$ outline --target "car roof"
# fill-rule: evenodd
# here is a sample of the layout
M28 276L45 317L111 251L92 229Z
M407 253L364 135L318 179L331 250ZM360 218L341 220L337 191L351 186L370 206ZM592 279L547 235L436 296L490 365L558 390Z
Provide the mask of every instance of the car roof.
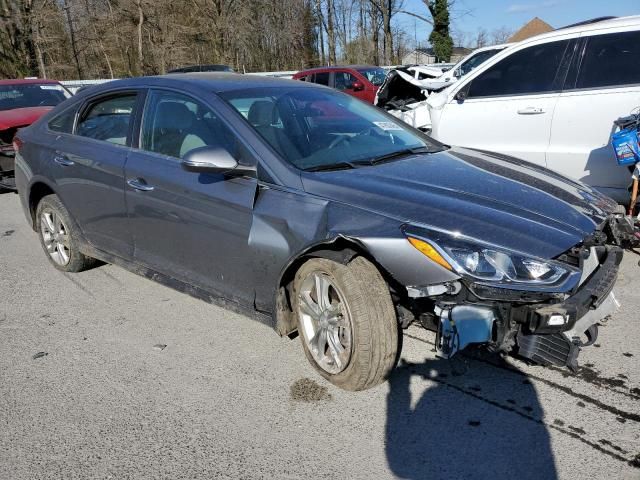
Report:
M32 84L59 84L59 82L54 80L46 79L42 79L28 78L26 79L8 79L0 80L0 85L11 85Z
M355 69L372 68L381 68L374 65L337 65L335 66L330 66L318 67L302 70L295 75L298 75L304 73L311 73L319 71L326 71L337 70L352 69L357 70Z
M604 29L632 27L635 26L640 27L640 14L639 15L631 16L608 18L608 16L601 20L597 19L587 21L565 27L559 28L553 31L534 36L520 42L524 44L555 37L555 36L562 35L593 32Z
M117 88L136 88L160 86L186 87L192 85L201 87L217 93L245 89L274 87L317 88L327 88L303 82L280 78L254 75L244 75L228 72L195 72L191 73L177 73L158 76L140 77L110 81L86 90L92 94Z
M494 45L487 46L478 48L472 51L469 55L485 51L494 50L501 50L506 48L515 44L514 42L509 42L511 43L506 43Z

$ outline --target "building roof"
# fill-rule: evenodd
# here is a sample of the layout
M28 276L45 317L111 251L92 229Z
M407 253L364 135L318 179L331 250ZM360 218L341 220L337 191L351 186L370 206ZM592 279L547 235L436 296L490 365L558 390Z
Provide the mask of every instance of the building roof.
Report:
M519 42L528 38L541 34L549 32L555 30L550 25L539 18L535 17L529 22L508 39L508 42Z

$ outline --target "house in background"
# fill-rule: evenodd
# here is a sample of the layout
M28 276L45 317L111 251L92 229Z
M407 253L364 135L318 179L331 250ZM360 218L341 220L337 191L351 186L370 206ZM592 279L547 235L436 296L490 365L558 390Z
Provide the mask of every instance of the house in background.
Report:
M418 47L402 57L402 65L421 64L419 65L435 64L437 61L432 48L424 48ZM456 63L469 54L473 50L462 47L454 47L452 53L450 60L450 63Z
M515 42L519 42L531 37L541 34L549 32L555 30L550 25L539 18L536 17L526 24L519 30L511 36L508 40L509 43Z

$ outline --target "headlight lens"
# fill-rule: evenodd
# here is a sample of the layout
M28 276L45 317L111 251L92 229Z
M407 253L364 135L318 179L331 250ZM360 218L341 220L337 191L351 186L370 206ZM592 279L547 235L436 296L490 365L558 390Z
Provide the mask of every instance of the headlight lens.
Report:
M548 285L556 283L569 273L569 269L559 262L534 258L484 245L471 242L452 237L445 238L443 234L437 234L437 241L417 239L406 233L410 242L431 259L433 255L427 255L427 249L416 246L425 243L438 253L450 267L449 269L477 279L490 282L513 283L524 283L540 285ZM437 262L440 264L446 267L442 262Z

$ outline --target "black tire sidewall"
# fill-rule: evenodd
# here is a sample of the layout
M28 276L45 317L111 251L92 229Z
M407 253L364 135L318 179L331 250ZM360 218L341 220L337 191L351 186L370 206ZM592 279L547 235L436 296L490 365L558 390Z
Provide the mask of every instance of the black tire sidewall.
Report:
M355 268L350 264L346 265L323 258L314 258L305 263L296 274L294 281L293 303L294 313L298 318L300 285L311 272L320 272L330 276L344 300L350 317L352 329L352 352L348 366L341 372L334 374L327 372L318 365L308 349L303 331L299 326L299 334L305 355L313 367L326 379L335 385L346 390L364 390L384 381L396 362L398 345L397 334L398 325L388 288L378 271L371 263L359 257L360 262L366 262L365 269L370 266L367 278L358 278L362 265ZM389 332L395 332L389 342L381 342L376 336L383 327ZM378 291L378 298L368 298L368 291ZM371 371L378 363L385 364L377 373ZM374 301L380 308L368 308Z

